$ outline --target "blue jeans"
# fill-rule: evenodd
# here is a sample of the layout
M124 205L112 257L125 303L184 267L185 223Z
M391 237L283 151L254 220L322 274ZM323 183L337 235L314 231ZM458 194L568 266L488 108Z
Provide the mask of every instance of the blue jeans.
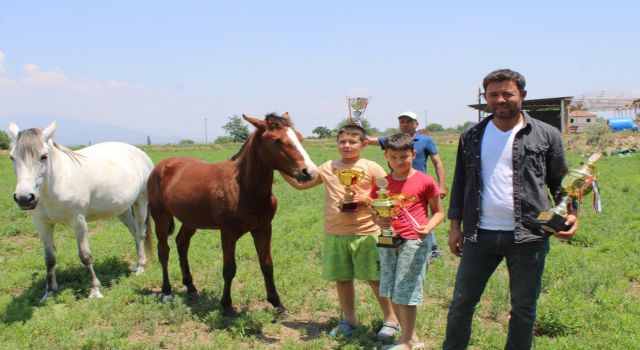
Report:
M532 345L533 330L536 314L536 305L541 289L541 281L546 256L549 250L549 240L516 244L513 234L481 230L476 243L465 238L462 251L462 256L456 277L454 292L447 319L446 337L443 346L443 350L466 349L470 339L471 332L472 316L489 279L503 258L506 258L510 283L511 307L508 334L505 349L530 349Z

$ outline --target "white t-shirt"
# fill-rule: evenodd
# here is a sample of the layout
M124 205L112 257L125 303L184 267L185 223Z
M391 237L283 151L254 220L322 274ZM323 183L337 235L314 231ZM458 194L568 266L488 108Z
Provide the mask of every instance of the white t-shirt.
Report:
M515 220L513 202L513 164L512 159L513 143L516 133L522 128L523 123L518 124L510 130L504 132L497 128L492 120L487 124L481 145L481 173L483 184L481 196L480 229L511 231L515 229Z

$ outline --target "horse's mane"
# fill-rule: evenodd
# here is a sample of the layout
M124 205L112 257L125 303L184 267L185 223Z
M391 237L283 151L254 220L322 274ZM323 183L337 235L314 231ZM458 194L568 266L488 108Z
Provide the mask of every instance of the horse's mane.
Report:
M16 150L19 154L24 154L25 158L36 159L41 155L36 153L36 151L39 147L42 140L42 132L40 129L32 128L18 132L18 135L15 146ZM75 162L79 163L84 156L73 151L64 146L52 141L54 147L68 156Z
M274 122L280 126L293 127L290 119L280 116L275 113L270 113L265 116L265 121L270 121ZM255 130L250 136L241 147L237 153L233 155L230 159L235 161L242 154L246 147L254 137L259 130Z

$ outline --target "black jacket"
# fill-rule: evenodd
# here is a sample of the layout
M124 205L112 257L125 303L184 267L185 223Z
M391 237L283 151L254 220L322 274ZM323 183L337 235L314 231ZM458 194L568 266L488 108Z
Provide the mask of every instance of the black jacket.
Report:
M550 192L557 202L562 196L560 184L568 169L560 132L554 127L544 122L534 119L524 112L524 127L517 132L513 144L513 182L515 226L515 242L520 243L544 240L547 236L534 221L540 212L548 210L551 206ZM448 219L462 219L462 228L465 238L476 241L479 223L482 184L480 155L482 138L487 124L494 116L490 115L479 123L465 131L461 134L458 146L455 171L450 196Z

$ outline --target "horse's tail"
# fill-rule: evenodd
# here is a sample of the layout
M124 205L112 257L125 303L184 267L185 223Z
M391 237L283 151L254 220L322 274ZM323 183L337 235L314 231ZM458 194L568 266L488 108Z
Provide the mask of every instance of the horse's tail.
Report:
M148 262L154 262L153 241L153 232L151 220L150 209L149 204L147 207L147 213L145 221L146 229L145 246L145 250Z

